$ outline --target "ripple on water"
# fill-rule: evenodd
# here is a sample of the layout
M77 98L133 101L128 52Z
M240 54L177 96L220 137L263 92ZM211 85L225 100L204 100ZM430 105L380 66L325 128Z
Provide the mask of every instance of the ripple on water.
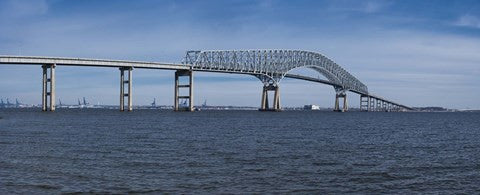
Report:
M294 112L264 113L249 111L180 113L154 110L140 110L130 113L121 113L115 110L59 110L55 113L46 114L33 110L0 110L0 117L9 116L0 120L0 194L105 193L178 193L182 194L203 193L299 193L303 194L380 193L406 194L417 193L453 193L474 194L480 190L480 160L478 156L480 145L480 113L366 113Z

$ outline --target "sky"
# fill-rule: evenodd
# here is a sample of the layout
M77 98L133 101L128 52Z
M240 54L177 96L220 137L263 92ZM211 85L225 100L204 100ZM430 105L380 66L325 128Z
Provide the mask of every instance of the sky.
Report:
M324 55L336 62L369 87L369 92L409 106L438 106L461 109L480 109L480 0L439 0L435 1L403 0L294 0L233 0L225 1L195 0L189 1L157 0L102 0L69 1L65 0L0 0L0 55L53 56L132 60L163 62L180 62L187 50L270 49L293 49L314 51ZM75 104L78 98L85 97L90 103L117 105L119 101L119 70L111 68L71 67L58 66L56 70L57 96L65 104ZM262 83L253 76L215 73L195 73L194 101L198 105L206 101L210 105L260 106ZM41 103L41 67L32 65L0 65L0 98L13 100L17 97L22 103L35 104ZM148 105L155 97L158 104L173 105L173 71L135 69L133 73L133 100L135 105ZM335 92L331 86L291 79L283 79L280 84L282 106L302 106L306 104L315 104L324 107L333 107ZM359 107L359 96L349 92L348 98L350 107ZM308 69L299 69L291 72L316 77L323 77Z

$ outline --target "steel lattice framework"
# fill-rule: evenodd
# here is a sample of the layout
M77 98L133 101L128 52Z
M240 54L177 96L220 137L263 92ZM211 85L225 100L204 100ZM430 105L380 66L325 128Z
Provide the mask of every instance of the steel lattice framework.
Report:
M184 63L189 66L194 70L219 71L226 72L252 74L261 79L264 83L268 83L277 85L285 76L290 71L294 69L303 67L312 69L323 75L331 82L338 86L336 88L337 93L343 93L348 90L355 91L368 95L368 87L340 66L331 60L321 54L309 51L293 50L206 50L204 51L187 51Z

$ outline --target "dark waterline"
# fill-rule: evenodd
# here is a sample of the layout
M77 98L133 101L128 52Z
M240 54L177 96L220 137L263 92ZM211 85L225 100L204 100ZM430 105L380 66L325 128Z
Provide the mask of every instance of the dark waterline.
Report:
M480 113L371 113L349 112L345 113L323 112L290 112L269 113L254 111L206 111L190 113L152 110L137 110L131 113L121 113L115 110L59 110L54 113L44 113L28 109L0 109L0 194L18 193L39 194L84 192L101 193L132 193L136 192L167 193L262 193L266 192L309 193L461 193L473 194L480 192Z

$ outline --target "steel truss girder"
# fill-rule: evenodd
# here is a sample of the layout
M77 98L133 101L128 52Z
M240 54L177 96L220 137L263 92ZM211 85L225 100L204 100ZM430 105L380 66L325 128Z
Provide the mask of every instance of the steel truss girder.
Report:
M341 89L336 89L337 92L342 91L354 90L368 95L368 87L365 85L339 65L321 54L313 52L297 50L207 50L203 51L187 51L184 62L188 66L193 70L222 71L244 73L257 75L264 83L271 82L278 84L285 76L291 70L302 67L309 68L323 75L331 82L341 87Z

